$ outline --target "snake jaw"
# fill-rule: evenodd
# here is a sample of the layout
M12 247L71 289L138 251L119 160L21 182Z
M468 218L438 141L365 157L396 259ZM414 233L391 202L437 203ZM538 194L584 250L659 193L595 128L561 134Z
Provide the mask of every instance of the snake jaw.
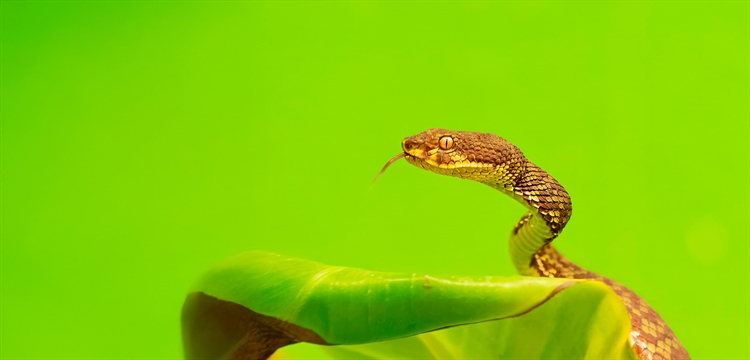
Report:
M407 153L403 153L406 155L404 157L408 163L409 163L424 170L430 170L427 166L425 160L416 156Z

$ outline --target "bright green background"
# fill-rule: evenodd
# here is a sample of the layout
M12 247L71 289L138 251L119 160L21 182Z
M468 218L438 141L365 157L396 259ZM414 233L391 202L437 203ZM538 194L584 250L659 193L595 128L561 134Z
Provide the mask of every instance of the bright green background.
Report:
M520 205L482 185L434 175L397 162L372 189L369 183L386 160L399 152L400 139L433 126L491 132L509 139L565 185L572 195L575 213L556 245L580 264L622 282L643 296L660 312L695 358L748 358L749 124L748 2L493 3L489 2L2 2L2 358L180 358L179 311L187 290L213 263L247 249L262 249L332 264L386 271L416 271L438 274L513 275L506 249L507 235L524 212Z

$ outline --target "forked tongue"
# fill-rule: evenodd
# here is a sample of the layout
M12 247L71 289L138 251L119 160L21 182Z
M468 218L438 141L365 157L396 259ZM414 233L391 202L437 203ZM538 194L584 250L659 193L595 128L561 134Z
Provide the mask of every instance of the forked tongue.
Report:
M377 175L373 181L372 180L371 186L376 182L378 178L382 175L391 164L404 157L405 157L405 153L400 153L388 161Z

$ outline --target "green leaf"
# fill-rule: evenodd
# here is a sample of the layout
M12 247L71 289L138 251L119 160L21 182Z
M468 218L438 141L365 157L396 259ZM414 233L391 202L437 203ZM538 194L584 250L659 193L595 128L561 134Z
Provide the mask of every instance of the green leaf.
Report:
M594 281L525 277L436 277L423 274L407 274L376 272L353 268L330 266L263 252L247 252L229 259L209 271L188 296L183 308L183 339L187 358L265 359L281 347L299 342L332 345L325 350L335 358L441 358L638 358L627 343L630 326L629 316L619 299L607 285Z

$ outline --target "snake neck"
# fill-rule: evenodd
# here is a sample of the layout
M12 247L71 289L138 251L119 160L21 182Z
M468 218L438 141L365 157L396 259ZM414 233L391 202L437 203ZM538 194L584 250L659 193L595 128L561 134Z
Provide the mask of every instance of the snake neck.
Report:
M485 183L510 196L528 208L528 212L515 226L510 238L509 249L513 263L519 273L523 275L534 276L540 276L538 261L534 258L539 252L560 234L572 215L572 206L569 194L560 183L546 172L531 162L527 162L518 175L509 184L501 181Z
M519 274L527 276L538 276L533 260L536 253L551 241L553 237L549 227L541 220L541 216L535 214L534 211L529 211L515 226L510 237L509 246L509 250L512 261Z

